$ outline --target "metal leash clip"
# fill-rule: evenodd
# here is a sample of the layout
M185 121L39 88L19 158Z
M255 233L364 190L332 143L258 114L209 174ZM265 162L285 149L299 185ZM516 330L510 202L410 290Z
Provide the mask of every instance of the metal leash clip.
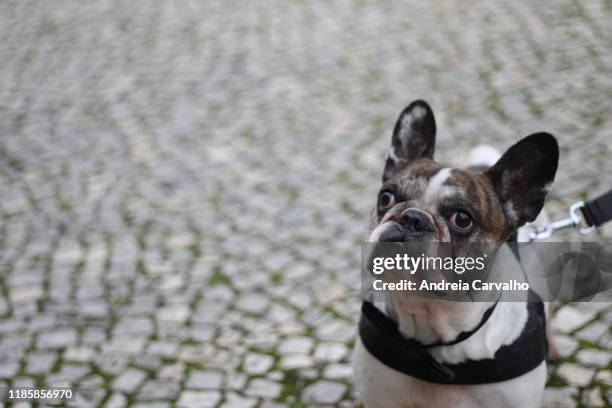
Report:
M556 230L573 227L580 235L585 235L591 233L595 228L595 226L589 226L584 222L584 218L577 212L586 205L584 201L580 201L571 205L569 211L569 217L564 219L552 222L546 225L542 228L536 229L529 234L529 240L542 240L550 238Z

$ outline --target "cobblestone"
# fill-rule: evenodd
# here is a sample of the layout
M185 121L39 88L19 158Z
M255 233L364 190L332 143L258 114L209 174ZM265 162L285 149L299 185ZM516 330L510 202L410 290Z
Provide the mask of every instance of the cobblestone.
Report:
M553 325L557 330L567 332L573 331L585 325L586 323L594 318L595 313L591 311L585 311L569 305L567 305L558 310L553 319Z
M278 396L282 388L282 386L277 382L259 378L256 378L251 381L245 391L247 395L272 399Z
M338 403L346 389L346 385L334 382L326 381L319 381L306 387L304 391L304 400L309 403L326 404L330 405Z
M570 384L576 386L585 386L589 384L594 374L594 370L582 367L578 365L571 363L565 363L560 366L558 370L558 374Z
M280 342L277 350L280 355L295 354L307 354L311 352L313 345L313 339L306 337L292 337L284 340Z
M58 372L51 374L48 378L49 383L57 383L64 382L73 383L80 379L84 377L91 372L91 368L87 366L83 365L67 364L63 364Z
M316 349L314 355L318 360L333 362L339 361L343 359L347 355L348 351L347 347L343 344L339 343L321 343Z
M122 408L126 407L128 402L126 397L122 394L117 393L113 393L106 401L104 406L107 408Z
M35 374L44 375L49 373L57 360L57 356L53 353L40 352L36 352L29 355L27 359L26 370L27 374Z
M272 366L274 362L274 357L267 355L250 353L246 355L244 362L244 370L249 374L253 375L262 374L268 371Z
M411 100L425 97L436 110L439 130L436 156L454 166L478 142L504 148L528 133L545 130L559 137L562 159L547 208L552 218L564 217L569 204L611 188L612 10L607 2L559 1L555 6L526 0L483 3L477 9L458 0L439 2L247 2L237 8L230 2L78 2L11 0L0 3L0 272L0 384L34 386L66 381L80 391L76 406L278 407L314 404L353 407L357 404L350 385L350 357L359 309L359 243L363 241L393 123L399 111ZM607 303L561 305L552 320L559 337L561 360L552 365L544 407L612 404L610 364L612 309ZM558 239L611 240L612 227L604 227L593 236L559 235Z
M311 356L298 354L294 354L288 355L282 357L279 364L282 369L288 370L292 370L300 368L306 368L310 367L314 365L314 360Z
M589 366L600 367L604 368L608 366L612 360L612 352L592 349L585 349L577 353L576 357L577 361L584 365Z
M179 383L166 380L151 380L144 383L138 394L138 400L141 401L170 400L174 400L178 394L180 389Z
M221 394L217 391L183 391L177 403L177 407L182 408L212 408L216 406L221 399Z
M179 348L178 344L166 342L154 342L149 345L147 349L148 353L157 355L165 357L170 357L175 356Z
M350 365L346 364L331 364L326 367L324 371L323 376L328 379L341 380L348 380L352 375L352 369Z
M608 370L604 370L606 371L601 371L597 373L596 378L599 381L603 384L610 386L612 386L612 371Z
M136 369L132 368L129 368L125 371L113 381L112 388L115 390L124 392L129 393L133 393L142 383L146 377L146 373L141 370Z
M570 337L561 334L557 334L555 338L556 343L560 356L564 358L568 358L577 350L578 346L578 341Z
M218 389L222 388L223 380L223 375L217 372L207 371L196 371L191 373L190 374L186 384L187 388L196 389Z
M542 408L575 408L577 405L573 398L575 394L575 390L569 387L565 387L563 388L550 388L546 390L544 394Z
M69 361L81 362L85 363L89 362L93 360L95 356L95 351L93 348L83 347L75 347L73 348L68 348L64 353L64 360Z
M42 349L49 348L61 348L73 346L75 345L77 337L76 331L73 329L64 329L60 330L39 334L37 341L37 347Z
M585 406L592 407L604 407L606 404L602 396L601 390L599 388L595 388L590 390L584 394L583 402Z
M245 398L237 394L229 392L231 393L228 393L224 402L221 406L221 408L251 408L255 407L257 403L256 399L249 398Z
M4 362L0 367L0 378L9 378L13 377L18 373L20 364L17 362Z

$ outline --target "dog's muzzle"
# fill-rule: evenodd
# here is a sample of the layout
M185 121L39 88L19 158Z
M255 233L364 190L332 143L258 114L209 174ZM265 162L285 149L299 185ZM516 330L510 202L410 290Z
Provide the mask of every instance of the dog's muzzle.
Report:
M434 232L433 220L431 216L425 212L421 210L413 208L408 208L401 213L380 224L372 233L370 237L370 242L397 242L426 241L425 237Z

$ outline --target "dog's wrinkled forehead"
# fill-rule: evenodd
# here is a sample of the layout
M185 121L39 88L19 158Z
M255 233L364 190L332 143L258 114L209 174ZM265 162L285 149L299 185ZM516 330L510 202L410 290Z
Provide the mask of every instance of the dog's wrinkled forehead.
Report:
M429 160L421 160L405 168L389 181L395 183L406 199L418 202L429 206L434 205L446 197L464 195L464 191L462 188L462 181L465 177L460 170L442 166L436 162Z
M431 215L438 225L442 225L444 219L457 210L469 211L476 221L481 220L488 220L480 226L480 231L475 237L480 239L489 238L501 234L506 225L504 211L496 194L486 176L481 172L458 168L446 167L430 159L420 159L402 169L384 184L397 187L398 201L405 202L405 208L417 208Z

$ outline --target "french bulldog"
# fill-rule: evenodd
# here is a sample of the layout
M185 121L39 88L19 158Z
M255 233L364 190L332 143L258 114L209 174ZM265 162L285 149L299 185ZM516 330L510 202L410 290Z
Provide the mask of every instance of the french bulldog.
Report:
M432 109L425 101L416 100L403 110L395 125L372 220L369 242L403 242L412 240L459 243L506 242L525 224L534 221L540 212L557 170L559 151L556 139L548 133L536 133L522 139L489 165L464 169L447 167L434 160L436 124ZM422 301L406 300L396 296L387 300L381 311L397 324L397 329L402 336L423 345L442 344L427 349L427 353L440 364L451 365L494 358L500 348L512 344L521 334L528 321L531 309L526 302L500 302L491 309L491 303L477 302ZM365 347L362 337L358 335L353 354L353 378L356 392L367 408L407 408L540 407L546 380L546 360L520 376L499 382L476 384L442 384L422 380L394 369L377 358ZM461 334L478 326L488 309L490 314L485 323L466 339L455 344L443 345ZM516 359L522 359L521 350L515 350Z

